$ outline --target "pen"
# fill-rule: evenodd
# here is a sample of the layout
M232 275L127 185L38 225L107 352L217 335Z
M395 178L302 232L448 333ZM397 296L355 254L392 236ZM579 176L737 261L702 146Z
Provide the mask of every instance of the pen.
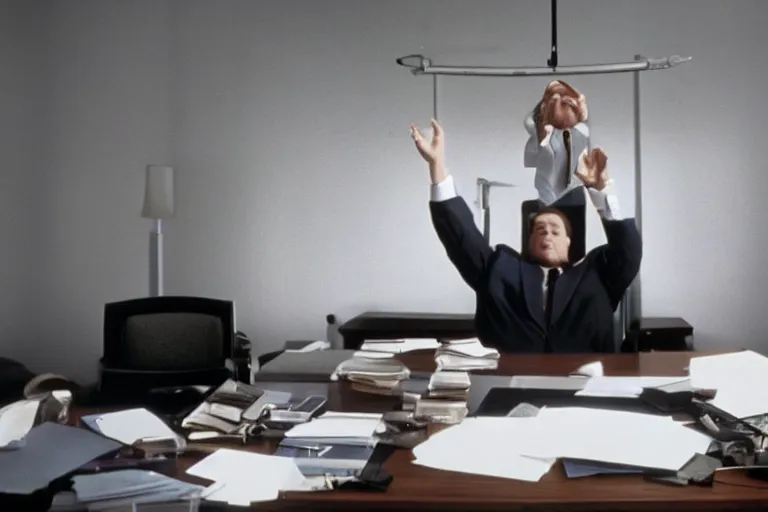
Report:
M311 451L322 451L323 447L316 445L300 444L296 443L296 444L288 442L283 441L279 444L287 448L303 449Z

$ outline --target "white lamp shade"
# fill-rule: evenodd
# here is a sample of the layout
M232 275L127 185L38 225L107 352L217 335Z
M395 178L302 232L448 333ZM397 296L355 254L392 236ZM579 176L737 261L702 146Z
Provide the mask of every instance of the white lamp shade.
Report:
M151 165L146 167L146 180L144 202L142 212L142 217L154 219L161 219L170 218L174 215L173 172L173 168L169 166L163 166Z

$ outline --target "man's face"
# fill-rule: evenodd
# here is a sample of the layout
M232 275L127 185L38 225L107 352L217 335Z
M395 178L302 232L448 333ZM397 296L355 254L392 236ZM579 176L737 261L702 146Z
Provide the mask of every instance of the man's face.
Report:
M553 81L547 86L542 107L543 111L543 116L545 124L551 124L554 128L562 130L570 129L577 125L583 118L583 105L580 104L580 94L574 89L566 83L559 81Z
M561 217L553 213L545 213L536 217L530 239L530 244L529 251L533 260L546 267L560 267L568 262L568 253L570 245L570 239L567 235L564 223Z

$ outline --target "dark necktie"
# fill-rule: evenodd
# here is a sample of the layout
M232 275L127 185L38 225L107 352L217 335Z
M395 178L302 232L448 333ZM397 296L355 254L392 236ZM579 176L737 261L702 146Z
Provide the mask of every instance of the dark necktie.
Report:
M547 275L547 291L545 315L546 315L546 324L548 328L550 325L554 299L555 290L555 286L560 273L559 269L549 269Z
M566 168L565 183L566 187L570 185L572 171L571 167L572 165L572 161L571 134L569 130L565 130L563 133L564 145L565 145L567 157L566 162Z

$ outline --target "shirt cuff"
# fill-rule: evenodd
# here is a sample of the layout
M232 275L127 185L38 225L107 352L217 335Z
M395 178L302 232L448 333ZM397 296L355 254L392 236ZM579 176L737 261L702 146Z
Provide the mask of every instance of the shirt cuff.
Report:
M595 207L598 211L601 217L605 220L622 220L618 199L609 187L601 191L591 188L587 189L591 199Z
M455 197L458 196L452 175L448 175L444 180L431 186L431 202L441 202L446 201Z

